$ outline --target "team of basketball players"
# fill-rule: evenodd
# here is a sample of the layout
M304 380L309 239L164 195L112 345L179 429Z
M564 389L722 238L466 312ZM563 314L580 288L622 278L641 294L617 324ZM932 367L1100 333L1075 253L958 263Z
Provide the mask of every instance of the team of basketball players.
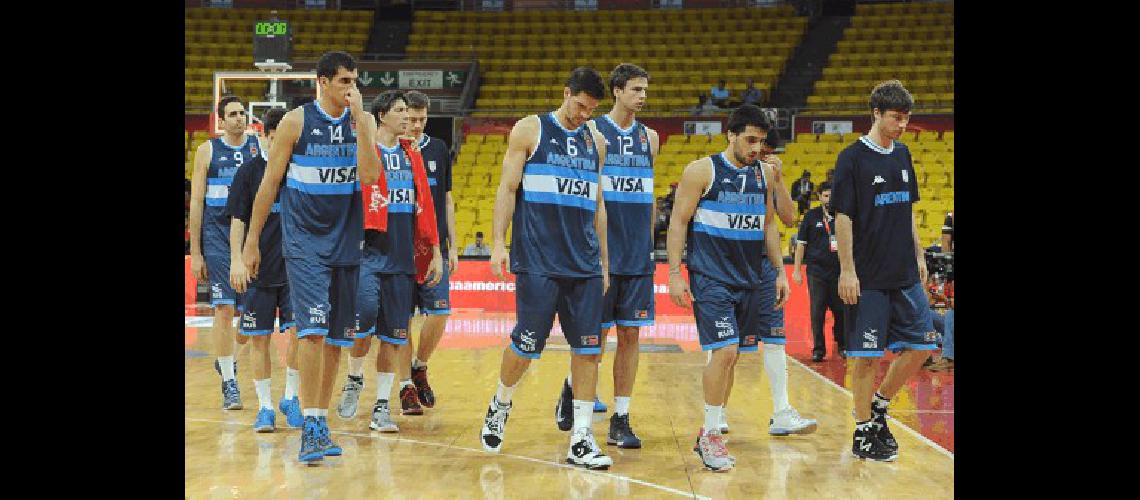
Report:
M422 92L385 91L373 100L371 114L364 111L354 58L344 52L328 52L317 63L320 98L290 111L271 109L263 119L264 137L246 136L247 112L238 97L223 98L216 109L225 134L198 147L192 182L191 273L210 284L217 371L222 377L223 410L243 408L236 380L234 314L240 312L240 335L251 340L251 363L259 405L253 429L274 432L277 422L270 392L269 338L275 327L289 332L285 393L277 406L290 426L302 428L299 461L311 464L341 453L326 424L342 347L351 347L350 365L337 410L344 420L354 417L364 384L363 361L373 335L380 340L376 366L377 395L369 428L397 433L388 402L397 374L402 415L419 415L437 403L427 378L427 362L443 333L449 308L448 277L457 267L449 150L443 141L424 134L429 100ZM613 462L595 441L591 426L599 364L608 328L616 326L617 342L613 372L615 403L606 443L624 448L641 447L628 417L638 362L639 327L654 324L654 163L660 148L659 134L634 118L645 104L650 74L634 64L615 67L608 83L615 104L608 114L591 120L594 109L606 98L606 84L595 70L577 67L568 77L559 110L521 118L511 130L494 208L491 271L503 280L505 264L515 276L517 321L502 357L499 380L480 431L481 444L490 453L501 450L515 386L532 360L540 358L556 314L571 351L570 366L555 407L556 426L571 433L566 462L593 469L607 469ZM789 295L775 219L794 224L793 203L785 186L772 123L760 108L744 104L728 116L726 150L686 165L678 186L667 238L670 297L677 305L693 309L702 349L709 353L703 372L704 421L693 448L708 469L725 472L736 464L722 437L729 429L726 410L739 353L762 351L774 406L768 433L777 436L815 432L817 421L801 417L788 401L783 309ZM897 445L886 424L887 404L933 349L932 325L919 282L926 272L910 209L918 194L908 150L896 140L904 130L914 100L896 80L872 90L873 129L839 155L832 201L838 213L832 247L841 260L840 294L848 308L847 354L852 360L856 423L851 452L862 458L887 461L897 458ZM877 392L871 394L875 360L886 348L900 353ZM427 316L414 356L408 330L415 308ZM513 232L509 259L505 243L508 226ZM681 270L682 253L688 265L688 280Z

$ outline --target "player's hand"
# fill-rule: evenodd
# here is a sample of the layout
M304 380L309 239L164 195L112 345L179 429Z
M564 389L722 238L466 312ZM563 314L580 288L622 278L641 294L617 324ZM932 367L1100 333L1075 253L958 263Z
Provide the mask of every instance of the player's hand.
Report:
M671 273L669 280L669 291L670 297L674 304L680 307L687 308L691 308L690 303L693 299L689 285L680 274L675 273Z
M802 275L798 267L793 271L793 279L797 284L798 285L803 285L803 280Z
M925 262L925 258L918 258L918 271L920 280L920 284L925 285L929 276L928 270Z
M454 274L458 268L459 262L458 255L455 249L453 248L449 251L448 264L448 270L449 274Z
M429 288L438 285L442 278L442 257L437 251L433 256L433 257L428 267L424 284Z
M362 95L358 87L354 84L352 88L347 91L346 96L346 105L350 107L354 114L363 111L363 104Z
M247 284L250 282L249 274L244 264L239 260L233 259L231 262L229 279L231 287L238 293L246 293Z
M200 255L191 255L191 273L198 281L202 282L206 281L208 277L207 272L207 267L202 256Z
M509 256L505 246L500 243L495 243L492 250L490 261L491 270L494 275L500 279L506 281L506 279L504 268L509 269Z
M838 290L840 297L844 304L851 305L856 305L861 294L859 279L854 272L841 271L839 279Z
M257 244L255 243L251 245L251 241L248 238L243 248L242 260L243 260L249 276L252 277L256 277L258 273L260 262L260 250Z
M777 155L767 155L761 158L762 161L770 166L771 172L771 183L780 183L782 180L782 161Z
M790 297L790 287L785 272L781 271L778 276L776 282L776 302L774 306L774 310L782 308L788 301Z

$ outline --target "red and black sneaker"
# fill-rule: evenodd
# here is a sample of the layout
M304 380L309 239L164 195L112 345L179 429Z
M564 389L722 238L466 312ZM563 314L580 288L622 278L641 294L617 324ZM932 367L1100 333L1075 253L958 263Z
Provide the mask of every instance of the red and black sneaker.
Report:
M433 408L435 405L435 397L431 387L428 382L427 373L427 365L420 368L413 367L411 371L411 377L416 389L419 400L425 408Z
M400 396L402 411L402 415L423 415L423 409L421 406L414 386L403 386L400 392Z

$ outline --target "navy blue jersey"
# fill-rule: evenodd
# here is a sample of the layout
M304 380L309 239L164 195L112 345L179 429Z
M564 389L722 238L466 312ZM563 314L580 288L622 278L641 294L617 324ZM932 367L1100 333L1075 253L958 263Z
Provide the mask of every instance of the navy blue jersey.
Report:
M766 184L762 174L758 177L755 164L736 169L721 153L710 157L713 173L708 190L700 199L688 229L688 252L686 260L690 270L722 283L739 288L759 288L761 280L762 262L766 257L764 240Z
M862 289L888 289L908 287L918 281L917 264L912 226L912 203L919 201L917 181L908 148L903 143L895 142L886 150L876 144L866 135L840 152L836 162L831 200L837 212L845 214L852 220L853 254L856 273Z
M446 211L446 194L452 190L452 173L449 148L444 141L424 134L418 144L423 160L432 194L436 217L441 250L445 253L449 247Z
M806 212L797 233L796 238L805 244L803 262L807 267L808 275L827 280L833 280L838 278L839 270L838 253L830 250L830 239L835 233L835 220L833 214L829 214L825 217L822 207L811 208Z
M410 158L398 143L390 149L377 143L377 153L383 165L388 191L388 224L386 234L368 230L369 245L379 251L376 255L377 262L369 264L369 270L383 274L415 274L414 256L415 202L414 175Z
M228 145L220 138L210 139L211 150L207 176L207 189L205 195L205 203L202 219L202 251L204 256L220 256L229 257L229 217L226 211L226 206L229 190L234 176L240 167L260 155L260 144L255 136L245 135L243 144L236 147Z
M601 275L600 250L594 223L598 192L598 153L590 129L584 124L576 130L566 130L552 113L539 115L540 130L536 149L524 165L520 192L516 197L516 203L512 224L511 272L563 277L592 277Z
M250 280L250 286L270 287L284 285L287 281L282 250L280 215L280 186L259 237L260 263L258 275ZM242 166L234 176L230 187L226 209L228 215L245 223L247 234L255 197L267 167L266 151ZM233 251L241 252L241 248Z
M284 254L287 258L318 258L323 265L357 265L361 261L363 242L363 211L360 185L357 181L356 148L356 133L351 124L350 112L347 107L340 117L334 118L325 113L315 101L303 105L303 124L291 158L281 199Z
M605 139L607 152L603 169L602 190L607 216L607 237L609 264L609 273L618 275L648 275L654 272L652 219L654 183L653 159L647 132L644 125L636 121L627 129L620 129L607 114L593 122Z

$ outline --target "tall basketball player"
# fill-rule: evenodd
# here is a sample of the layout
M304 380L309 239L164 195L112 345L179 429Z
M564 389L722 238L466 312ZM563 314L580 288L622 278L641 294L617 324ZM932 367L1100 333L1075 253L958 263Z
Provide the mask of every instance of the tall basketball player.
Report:
M287 358L287 370L285 394L279 405L289 425L300 428L303 422L297 392L296 332L283 258L281 252L280 206L276 198L262 232L260 251L263 257L259 278L250 279L240 251L231 252L230 283L237 292L242 294L244 306L239 333L252 338L252 361L255 387L260 406L253 426L256 432L273 432L275 428L275 414L270 393L271 378L270 341L275 319L279 320L279 328L290 336ZM253 199L264 175L268 153L262 148L261 154L241 167L235 175L230 190L226 209L231 218L230 248L243 248L246 228L252 209ZM265 139L261 144L270 149L277 128L286 111L281 108L273 108L267 112L263 120Z
M227 96L218 101L217 112L224 131L223 136L201 143L196 152L192 177L190 219L191 271L199 281L208 280L211 292L211 305L215 310L212 330L218 367L222 379L223 409L234 410L243 408L234 371L235 347L233 320L238 296L229 281L230 265L229 220L225 208L229 187L235 174L241 166L259 154L261 147L256 137L244 134L248 122L245 109L240 99L235 96Z
M782 278L786 281L785 271L780 258L762 260L761 285L761 307L757 310L765 371L768 377L774 412L769 419L769 434L775 436L813 433L817 427L816 420L801 417L796 409L789 404L787 385L787 367L785 346L784 311L782 306L777 306L777 281ZM795 226L795 210L789 191L782 183L782 160L772 153L779 140L778 134L770 126L759 148L756 172L760 177L761 185L767 187L766 194L771 199L775 213L787 227ZM735 362L728 378L725 396L725 404L721 411L719 424L721 433L728 433L727 408L735 376ZM772 255L783 256L779 251Z
M583 66L572 71L563 90L564 99L560 108L547 114L526 116L515 124L510 134L494 211L494 244L490 261L492 273L504 280L503 267L508 261L505 239L508 224L512 227L513 246L509 270L516 275L517 323L512 332L510 346L503 352L497 391L490 402L481 432L481 441L485 451L500 451L514 388L533 360L540 358L557 312L565 338L571 348L574 420L567 462L593 469L607 469L613 462L596 444L591 427L600 343L601 305L609 277L605 205L597 190L606 152L605 140L587 120L605 94L605 83L595 70Z
M897 140L905 131L914 102L913 97L898 80L882 82L871 91L870 104L874 121L870 132L841 151L836 161L833 191L840 267L839 294L844 303L849 305L846 326L847 353L852 366L852 388L856 419L852 449L853 455L865 459L892 461L898 457L898 446L887 425L886 416L889 403L908 379L918 371L936 345L937 338L923 285L927 277L924 250L920 242L912 206L919 200L917 180L908 148ZM900 354L891 364L877 392L872 390L877 361L883 354L885 348Z
M653 325L655 311L653 277L655 266L653 258L653 230L656 208L653 192L653 166L660 144L657 132L636 120L635 113L645 105L649 74L637 65L625 63L617 66L611 73L610 86L615 102L609 113L591 121L604 138L607 152L603 169L602 190L607 216L607 237L610 262L610 286L604 297L602 315L601 344L604 351L606 331L616 324L618 337L613 369L615 412L611 417L607 443L622 448L641 448L641 442L629 424L629 411L632 391L637 370L639 350L638 338L640 326ZM564 431L569 430L573 423L571 376L566 378L556 413L558 427Z
M327 52L319 59L316 70L321 98L288 112L280 123L270 156L268 168L255 198L248 235L244 247L244 260L252 276L257 277L260 261L260 237L273 200L287 171L289 176L281 195L283 252L300 344L298 349L303 423L299 460L306 463L318 462L326 455L340 455L341 449L330 439L327 416L341 347L352 345L355 324L354 303L363 244L363 218L360 183L374 183L379 179L380 163L375 151L375 124L371 115L364 111L360 91L356 86L357 72L355 60L345 52Z
M343 390L337 414L344 418L351 418L356 412L358 397L351 393L363 388L362 362L370 347L371 336L375 335L381 340L377 360L377 400L373 407L370 429L385 432L399 432L390 415L389 399L397 372L409 379L400 394L405 414L423 414L414 387L410 380L410 348L407 341L416 280L415 252L413 247L417 198L431 196L416 192L411 159L401 146L398 137L407 131L407 107L402 90L389 90L380 94L373 100L372 109L377 121L376 144L383 163L388 193L387 232L383 233L369 229L365 230L365 247L356 302L358 328L350 359L349 378ZM442 260L437 241L429 271L437 281L442 265Z
M755 164L770 125L762 111L753 105L743 105L732 112L728 120L728 147L722 153L695 161L686 166L677 190L667 238L671 298L679 307L690 307L686 299L691 299L702 349L712 352L703 374L705 420L697 439L696 451L707 468L718 472L734 468L735 460L728 452L718 427L722 407L726 397L727 382L739 352L756 352L758 338L768 334L759 320L763 305L762 260L767 259L779 267L779 243L774 219L766 216L774 210L763 175L757 175ZM781 307L788 297L787 280L781 276L775 281L776 295L775 307ZM685 282L680 271L681 255L687 241L688 249L689 283Z

